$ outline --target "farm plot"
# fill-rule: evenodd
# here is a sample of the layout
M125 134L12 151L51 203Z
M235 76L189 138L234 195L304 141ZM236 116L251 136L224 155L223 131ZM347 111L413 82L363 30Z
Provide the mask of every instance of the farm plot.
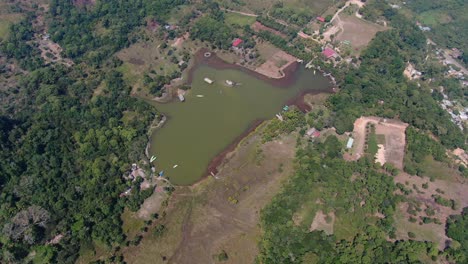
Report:
M379 150L377 150L377 157L380 163L390 163L400 169L403 169L403 161L405 150L406 138L405 131L408 124L395 120L390 120L377 117L361 117L355 121L354 125L353 136L355 140L353 148L350 157L348 154L347 159L352 160L356 160L363 156L365 151L367 130L369 129L368 125L373 124L375 127L376 143L381 146Z
M354 16L340 14L334 22L340 30L335 33L335 40L341 42L349 43L352 49L354 54L359 54L368 44L374 37L377 32L382 31L387 29L382 26L363 20Z

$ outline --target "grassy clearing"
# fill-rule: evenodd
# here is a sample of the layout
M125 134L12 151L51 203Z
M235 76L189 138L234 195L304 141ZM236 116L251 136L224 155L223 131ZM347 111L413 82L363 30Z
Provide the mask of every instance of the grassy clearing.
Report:
M233 25L237 25L242 26L251 25L256 21L255 17L247 16L241 14L233 13L226 13L225 16L225 22L228 24Z
M186 196L175 201L173 207L168 211L167 216L162 222L166 228L166 231L160 236L154 234L153 230L149 230L147 235L138 246L125 248L124 255L125 261L128 263L152 263L156 264L161 263L168 263L162 260L162 256L170 256L176 249L182 239L182 235L183 225L187 216L190 212L192 207L192 197Z
M348 212L346 208L340 208L336 213L336 217L334 229L334 234L338 240L345 239L351 239L362 230L368 224L375 222L373 217L366 217L366 214L357 207L354 212Z
M408 239L408 232L412 232L412 233L416 234L415 240L424 241L431 241L437 244L440 240L437 234L432 227L433 224L425 224L421 225L417 222L413 223L409 221L404 212L400 210L396 210L394 217L395 219L395 225L397 232L397 237L399 238Z
M122 213L121 218L123 222L122 228L126 236L131 239L138 233L139 233L141 228L142 228L146 225L145 224L143 220L137 217L135 212L131 212L128 208L125 208L124 212Z
M340 14L340 20L343 27L343 30L338 33L335 39L338 41L349 41L351 45L352 50L350 51L351 55L355 55L359 54L361 50L363 50L374 37L377 32L382 31L387 29L382 26L358 18L354 16L344 14Z
M374 157L378 151L378 144L377 137L375 131L375 127L373 126L369 129L371 130L369 134L368 135L367 149L367 153L372 157Z
M190 14L194 9L194 6L192 5L182 5L173 9L169 15L169 17L166 21L170 24L177 24L180 20L183 17Z
M430 177L428 178L432 178L444 180L449 180L453 179L453 176L458 174L457 170L447 167L449 166L445 163L434 160L432 156L429 156L425 158L425 159L422 163L421 167L422 167L424 171L424 175Z
M12 24L17 23L23 18L23 15L19 14L0 14L0 40L3 40L7 38L9 34L9 29Z
M432 26L439 24L449 23L452 20L449 14L439 10L431 10L422 13L418 15L419 19L423 25L427 25Z

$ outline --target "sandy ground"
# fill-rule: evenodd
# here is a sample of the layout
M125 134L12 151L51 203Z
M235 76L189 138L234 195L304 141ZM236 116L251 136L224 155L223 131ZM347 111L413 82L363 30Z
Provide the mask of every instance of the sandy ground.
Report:
M329 224L326 220L327 214L324 214L321 210L316 213L316 214L313 221L310 226L309 231L318 230L322 230L326 233L330 235L331 234L333 234L333 229L335 220L335 216L334 212L328 213L328 216L332 218Z
M188 31L187 33L186 33L181 37L175 39L174 43L171 44L172 47L180 48L184 42L184 41L188 39L190 35Z
M377 152L375 157L375 161L381 164L385 164L386 163L385 152L385 146L382 144L378 144L378 148L379 148Z
M375 124L376 130L376 134L385 135L385 146L377 154L381 156L380 161L384 160L394 165L399 169L403 169L403 160L405 151L406 139L405 131L408 124L396 120L392 120L375 117L361 117L355 121L352 136L354 139L354 145L351 154L347 156L347 160L356 160L364 155L366 128L367 123L371 123ZM381 152L384 151L383 158Z
M264 63L255 69L255 71L271 78L283 78L286 74L282 71L293 63L298 60L294 56L290 55L285 52L280 50L272 56Z
M468 194L466 191L468 186L468 182L464 179L458 176L453 176L450 181L442 180L436 180L430 183L429 178L425 177L412 176L406 173L401 173L394 178L396 183L400 183L409 189L414 191L407 197L412 198L421 203L420 207L422 211L418 213L418 216L426 216L424 209L428 207L434 209L435 213L434 217L440 220L443 224L439 225L434 223L420 225L418 222L412 223L408 221L409 215L406 211L408 207L408 203L399 203L397 210L399 212L400 218L397 217L397 239L408 239L407 232L415 232L417 240L430 240L438 243L439 249L445 248L445 241L450 239L445 234L445 227L447 216L455 214L460 214L463 208L468 206ZM439 195L446 199L452 199L457 202L458 207L455 211L452 208L436 204L432 195ZM421 185L425 183L429 185L425 190ZM419 192L413 189L413 183L419 190ZM437 192L436 189L443 191L443 194Z

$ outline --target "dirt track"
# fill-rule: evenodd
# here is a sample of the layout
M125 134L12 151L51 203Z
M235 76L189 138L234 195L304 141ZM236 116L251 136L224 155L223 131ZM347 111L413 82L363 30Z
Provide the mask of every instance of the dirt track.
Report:
M384 158L382 160L391 163L401 170L402 168L406 142L406 138L405 131L408 124L396 120L392 120L376 117L361 117L355 121L353 133L354 143L352 154L347 160L356 160L363 156L364 152L366 132L366 126L369 122L375 124L376 128L376 135L385 135Z

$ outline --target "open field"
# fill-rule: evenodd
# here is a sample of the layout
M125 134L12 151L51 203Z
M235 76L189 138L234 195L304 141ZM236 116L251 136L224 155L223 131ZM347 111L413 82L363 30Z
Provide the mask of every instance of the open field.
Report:
M403 161L405 150L406 140L405 130L408 125L399 121L386 119L375 117L361 117L355 121L353 133L354 143L350 154L345 157L349 160L356 160L364 155L366 142L365 140L366 136L366 126L370 123L375 124L376 143L384 146L380 153L380 161L385 160L385 161L394 165L399 169L403 169ZM374 151L378 153L378 150Z
M0 13L0 40L6 39L8 37L9 31L9 27L13 24L19 22L23 17L23 15L22 14L14 13L8 13L4 14ZM1 9L1 5L0 7Z
M225 21L227 24L234 25L244 26L248 25L252 25L256 21L255 17L243 15L241 14L231 12L225 14Z
M412 232L416 234L416 240L429 240L437 243L440 249L445 248L445 241L450 239L445 234L445 226L448 215L460 214L462 209L468 205L468 194L466 190L468 186L467 180L456 175L452 175L443 180L437 179L431 182L428 177L424 177L412 176L405 173L401 173L394 178L396 183L402 184L408 189L412 189L412 192L406 197L411 201L419 205L420 212L416 212L416 216L408 213L408 202L403 202L398 205L395 216L397 232L397 239L408 239L408 232ZM455 201L455 208L441 205L435 202L433 195L439 195L445 199ZM420 217L430 217L438 219L441 224L432 223L424 224ZM425 211L426 207L434 211L434 216L429 216ZM408 220L411 216L418 220L413 223Z
M284 0L280 2L284 5L284 7L293 9L297 12L305 11L315 13L321 13L334 3L334 1L328 0ZM222 0L217 0L221 5L226 7L230 9L242 11L247 12L253 12L257 13L268 10L271 10L276 2L274 1L257 0L243 1L241 5L235 2L238 1Z
M166 218L163 223L168 229L164 236L156 237L151 234L145 237L138 247L130 248L125 252L125 260L129 263L214 263L214 257L224 250L230 258L226 263L252 263L257 253L257 240L260 234L258 223L261 210L279 190L281 183L292 171L292 163L295 153L296 133L284 137L277 141L261 144L261 136L257 131L242 141L234 152L229 155L226 161L215 178L210 177L191 187L184 187L177 190L171 199Z
M200 43L191 41L187 34L182 37L171 40L169 40L165 46L164 41L153 38L144 42L139 42L117 53L117 57L124 62L119 68L123 75L127 83L133 87L132 94L145 98L153 98L154 96L149 93L149 87L144 85L143 78L145 74L151 74L154 76L168 76L180 70L178 63L184 60L185 54L193 54L199 47ZM188 61L183 61L188 64Z
M273 78L281 78L285 76L283 70L289 66L293 63L297 61L297 58L283 51L279 50L266 60L265 62L255 69L255 71L266 76Z
M335 40L340 41L349 41L354 53L358 53L364 49L373 38L377 32L385 30L386 28L382 26L363 20L354 16L340 14L337 18L334 23L341 29L336 35Z

